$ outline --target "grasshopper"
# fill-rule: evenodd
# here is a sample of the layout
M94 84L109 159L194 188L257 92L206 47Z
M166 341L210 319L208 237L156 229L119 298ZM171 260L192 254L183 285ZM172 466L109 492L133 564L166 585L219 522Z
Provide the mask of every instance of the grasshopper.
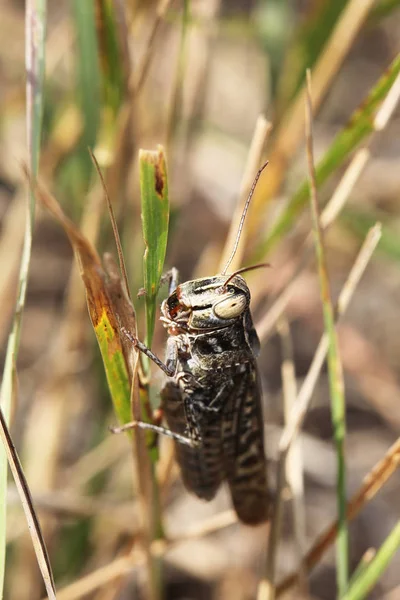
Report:
M137 426L171 436L175 442L175 451L185 487L200 498L211 501L223 481L227 481L235 510L239 519L248 525L256 525L269 519L271 502L268 487L260 388L256 360L260 347L250 311L250 291L240 272L268 265L263 264L241 269L231 274L227 271L237 249L247 210L256 185L266 163L257 173L243 211L233 250L221 275L197 279L179 284L176 268L169 273L169 296L161 304L161 320L168 333L165 362L161 361L153 352L125 329L124 333L137 348L157 364L169 377L161 392L161 409L166 419L169 429L148 423L133 422L123 426L118 431Z

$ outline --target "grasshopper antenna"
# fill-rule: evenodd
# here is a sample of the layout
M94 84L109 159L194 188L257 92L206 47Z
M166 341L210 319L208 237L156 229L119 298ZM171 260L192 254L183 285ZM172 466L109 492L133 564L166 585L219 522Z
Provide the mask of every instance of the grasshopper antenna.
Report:
M235 241L234 246L226 264L221 274L225 275L232 261L237 250L243 228L246 215L258 181L263 171L268 164L268 160L258 171L252 184L248 197L246 201L240 221L237 234Z
M225 281L221 289L225 290L228 284L236 275L252 270L269 267L272 266L268 263L260 263L258 264L257 264L246 267L241 268L237 270L233 273L229 275L227 279Z

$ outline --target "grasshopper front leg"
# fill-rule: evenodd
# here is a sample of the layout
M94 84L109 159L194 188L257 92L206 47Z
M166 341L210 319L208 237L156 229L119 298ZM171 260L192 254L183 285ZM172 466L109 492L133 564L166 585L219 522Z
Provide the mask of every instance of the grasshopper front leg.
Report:
M170 377L175 374L177 361L178 351L177 344L170 338L167 343L166 364L153 353L148 347L135 337L125 328L120 329L133 345L150 359ZM161 426L140 421L132 421L119 427L111 428L112 433L120 433L138 427L142 429L150 430L156 433L165 435L181 443L192 447L195 445L193 440L186 436L174 432Z
M122 332L132 344L135 347L144 354L156 364L167 376L171 377L175 374L176 364L176 360L171 362L173 363L168 365L168 358L166 364L158 357L144 344L139 340L132 335L128 330L123 327L121 329Z

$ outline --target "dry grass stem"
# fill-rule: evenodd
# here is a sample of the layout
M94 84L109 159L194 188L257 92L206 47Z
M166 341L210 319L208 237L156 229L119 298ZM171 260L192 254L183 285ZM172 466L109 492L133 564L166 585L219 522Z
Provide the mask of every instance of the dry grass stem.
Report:
M132 301L130 292L128 279L124 256L118 228L116 221L112 204L102 172L98 162L92 150L89 147L89 152L93 163L100 179L107 205L109 216L113 231L114 238L117 250L120 270L125 286L125 291L131 301Z
M153 55L157 33L168 9L171 3L171 0L159 0L156 11L156 16L153 22L144 52L140 63L136 70L132 75L133 80L131 81L129 86L134 94L138 94L142 87L147 76Z
M118 558L108 565L99 568L88 575L81 578L75 582L60 589L57 594L57 600L78 600L99 589L116 579L122 576L129 574L133 568L143 563L143 557L135 559L132 555L126 557Z
M274 504L273 518L268 539L265 578L260 583L258 591L258 599L263 598L270 600L275 599L275 574L281 530L282 509L283 501L282 495L285 485L289 486L292 492L292 505L295 528L295 536L302 549L305 540L300 541L297 536L304 528L304 509L302 505L303 488L302 477L302 463L300 446L298 443L292 447L285 463L278 465L277 486ZM296 379L293 358L293 349L289 326L286 318L281 318L278 324L278 331L281 340L282 356L281 370L283 387L284 415L286 425L292 414L291 410L296 397ZM294 499L297 492L297 503ZM299 552L299 556L302 556L303 552Z
M286 452L289 448L294 438L297 434L301 427L317 380L326 357L328 343L325 333L321 339L306 377L299 391L293 410L292 418L283 433L279 444L280 452ZM338 317L341 317L347 309L349 303L379 241L381 236L381 225L377 224L369 232L351 270L338 298L336 313Z
M175 538L169 538L169 542L173 543L177 543L191 539L205 536L232 525L238 522L236 514L234 510L228 510L218 513L199 523L194 525L187 530L183 534L179 535Z
M36 514L31 495L20 461L13 443L4 417L3 412L0 407L0 435L3 446L6 452L8 461L18 492L24 511L36 556L37 562L41 572L48 596L49 600L56 600L56 592L51 565L46 546L38 518Z

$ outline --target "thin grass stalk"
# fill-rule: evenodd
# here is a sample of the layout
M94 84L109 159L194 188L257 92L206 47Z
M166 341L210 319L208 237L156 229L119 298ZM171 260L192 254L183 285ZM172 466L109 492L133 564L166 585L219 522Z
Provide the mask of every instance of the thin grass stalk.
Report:
M290 448L285 462L286 482L291 492L291 508L292 512L294 536L297 553L300 561L305 551L306 538L305 525L304 485L303 472L303 461L300 440L295 440ZM289 424L290 420L293 416L293 407L296 401L297 391L296 377L294 361L294 353L293 342L290 330L290 325L285 315L280 321L278 325L278 330L281 340L283 359L281 368L284 396L284 419L285 425ZM300 569L303 575L302 582L305 591L307 586L305 577L300 564Z
M336 551L337 569L337 585L339 597L343 597L347 589L348 581L348 533L346 519L346 498L345 459L344 450L346 426L345 421L345 402L342 366L338 348L337 336L335 326L335 321L326 262L322 228L320 222L313 153L311 82L310 72L307 70L306 136L306 141L310 188L310 199L320 287L323 309L324 325L328 340L328 367L331 404L331 411L337 458L337 500L339 527L339 531Z
M154 43L160 26L171 3L171 0L159 0L156 11L156 17L153 23L151 30L142 59L136 71L133 75L134 80L130 82L130 87L136 95L140 91L146 78L151 62L155 45Z
M38 170L42 123L43 101L43 85L45 69L45 40L47 16L47 0L27 0L25 12L25 24L26 44L25 59L27 79L26 84L26 97L27 101L26 114L28 160L31 171L36 174ZM12 329L8 340L3 377L0 393L0 398L5 424L9 423L12 400L14 396L15 368L19 347L22 317L25 303L31 253L35 206L35 200L33 194L29 192L26 208L24 241L20 266L17 296ZM0 447L0 533L0 567L0 596L3 592L5 560L6 501L7 475L7 460L5 452Z

